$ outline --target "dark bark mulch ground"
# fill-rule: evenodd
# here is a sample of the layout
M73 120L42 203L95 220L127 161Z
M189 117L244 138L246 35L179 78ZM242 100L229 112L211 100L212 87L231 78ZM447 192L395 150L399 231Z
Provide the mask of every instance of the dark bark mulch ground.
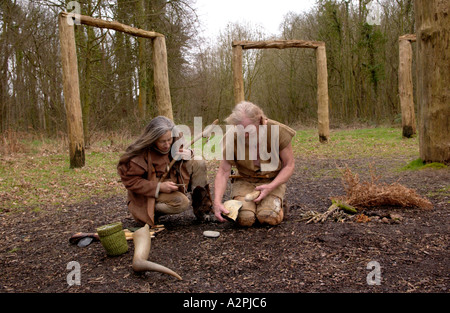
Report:
M358 223L353 220L338 222L331 220L316 224L308 224L302 219L303 213L310 210L325 212L331 204L329 197L345 194L334 160L307 161L297 160L297 170L288 185L287 198L289 213L285 221L277 227L257 226L248 229L238 227L231 223L197 222L191 211L178 215L162 217L160 221L166 228L152 240L150 260L171 268L184 277L182 281L161 273L150 272L139 274L132 271L133 243L129 241L129 252L117 257L107 257L101 243L95 242L84 248L68 243L69 236L79 231L92 232L99 226L120 220L127 227L137 226L126 209L124 195L108 199L97 199L64 208L50 207L45 211L35 212L29 210L19 213L0 213L1 234L0 241L0 292L257 292L431 292L448 293L450 264L449 257L449 195L438 191L448 186L450 175L449 169L393 172L398 163L393 160L345 160L350 168L360 173L362 179L368 179L368 164L373 162L383 180L390 183L400 179L400 183L429 198L435 206L433 210L388 207L371 209L364 212L373 219L365 223ZM66 265L71 261L79 262L81 271L81 285L69 286L66 279L71 270ZM373 260L381 265L381 285L368 285L367 278L372 269L366 267ZM204 230L218 230L221 237L214 239L202 236ZM389 218L390 212L402 216L399 222Z

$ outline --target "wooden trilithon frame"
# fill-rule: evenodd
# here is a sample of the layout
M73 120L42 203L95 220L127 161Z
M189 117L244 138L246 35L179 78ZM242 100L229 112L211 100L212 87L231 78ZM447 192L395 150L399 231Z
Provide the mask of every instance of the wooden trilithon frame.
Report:
M113 21L107 21L73 13L62 12L59 16L59 26L61 49L61 53L63 76L63 88L69 140L70 168L84 167L85 163L84 140L82 114L79 87L78 71L74 29L73 23L69 23L70 19L78 21L81 24L102 28L107 28L126 33L138 37L148 38L152 40L154 74L154 84L158 114L165 116L173 120L173 116L169 85L165 37L161 34L136 28Z
M317 91L318 103L318 129L320 142L328 142L329 138L329 109L328 86L327 64L325 43L323 42L296 40L275 40L271 41L233 41L232 46L233 54L232 58L233 66L234 96L236 104L245 100L245 96L242 66L242 50L249 49L263 49L274 48L278 49L291 48L311 48L316 50L317 74L317 81L318 87Z

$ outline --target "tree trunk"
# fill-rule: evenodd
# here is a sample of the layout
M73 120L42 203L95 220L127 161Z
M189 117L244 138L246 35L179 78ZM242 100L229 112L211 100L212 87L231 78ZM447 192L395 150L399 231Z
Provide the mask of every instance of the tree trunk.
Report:
M402 116L402 133L403 137L410 138L416 133L416 125L415 118L413 94L412 71L411 72L412 64L412 50L411 43L409 40L399 39L399 79L398 77L399 84L399 94Z
M93 96L92 81L92 55L95 42L95 35L94 31L92 27L87 27L86 31L87 33L87 39L85 47L84 74L84 86L82 94L83 101L82 105L83 125L84 138L85 146L89 148L90 144L90 115ZM89 10L90 13L90 7Z
M68 132L69 142L70 168L77 168L85 166L85 155L84 144L83 127L79 88L78 69L75 43L74 26L68 24L67 18L60 14L59 17L59 26L61 49L61 57L63 73L63 87L65 102Z
M327 61L326 56L326 50L324 44L316 49L317 69L317 82L318 86L317 90L318 106L318 124L319 140L324 143L328 142L329 136L329 109L328 86Z
M450 162L450 74L450 49L448 48L450 35L450 0L415 0L415 7L417 42L417 88L419 120L419 137L420 157L426 162Z
M138 107L140 118L145 118L145 111L147 100L147 88L148 84L147 77L147 49L145 48L147 40L144 38L138 38L138 43L139 53L138 57L139 65L138 71L139 79L139 90ZM146 13L144 0L136 1L136 6L137 14L136 18L140 29L146 29Z
M147 78L147 68L146 55L146 51L145 47L146 39L142 38L138 38L139 48L139 66L138 70L139 78L139 90L138 107L140 118L145 118L145 111L147 100L147 87L148 83Z

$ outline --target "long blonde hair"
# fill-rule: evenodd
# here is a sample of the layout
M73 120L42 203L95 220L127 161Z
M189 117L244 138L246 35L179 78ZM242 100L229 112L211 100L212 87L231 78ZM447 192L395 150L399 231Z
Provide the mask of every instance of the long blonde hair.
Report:
M138 155L139 155L151 147L154 142L168 131L172 131L175 125L169 118L162 116L157 116L150 121L136 141L129 146L124 154L120 157L119 164L128 162L129 160Z
M242 101L235 106L232 112L225 120L226 123L230 125L236 125L241 124L246 117L252 121L252 123L257 124L257 125L261 124L261 120L266 118L266 117L262 109L256 105L248 101Z

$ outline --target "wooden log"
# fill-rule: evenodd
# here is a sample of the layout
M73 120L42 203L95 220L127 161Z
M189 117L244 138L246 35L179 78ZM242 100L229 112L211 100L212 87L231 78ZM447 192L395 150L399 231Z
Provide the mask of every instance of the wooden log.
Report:
M401 37L400 35L399 40L406 40L411 42L415 42L416 40L416 34L407 34L402 36Z
M242 64L242 46L238 45L232 46L232 62L233 76L233 80L234 94L235 104L245 100L244 83L243 79Z
M97 27L110 29L126 33L134 36L148 38L152 39L159 37L164 37L164 35L156 32L144 30L136 28L120 23L116 21L107 21L83 15L78 15L77 13L76 18L79 19L80 23L85 25ZM62 12L61 15L65 18L71 18L71 17L75 19L75 13Z
M399 74L398 81L399 95L402 117L402 135L406 138L411 138L416 132L416 124L414 108L413 90L412 73L412 50L411 43L409 40L401 39L399 41L399 68L398 72Z
M278 49L293 48L310 48L314 49L325 45L325 42L315 41L293 40L272 40L268 41L233 41L232 44L233 47L240 46L244 49L265 49L274 48Z
M154 75L154 84L156 100L157 107L159 115L165 116L173 121L173 116L170 92L169 83L167 60L167 53L165 39L164 37L155 37L152 42L153 46L153 53Z
M63 76L63 88L68 131L70 163L70 168L77 168L85 166L85 153L83 129L82 112L80 98L78 68L75 41L74 26L68 24L67 20L63 14L59 14L59 25L61 57Z
M435 162L450 163L450 83L450 51L449 47L450 29L450 0L415 0L415 16L417 36L417 94L419 129L419 149L421 159L427 162Z
M318 105L318 124L319 140L322 144L328 142L329 136L329 112L328 83L327 66L326 51L325 46L319 46L316 50L317 76L317 81L318 87L317 91Z

